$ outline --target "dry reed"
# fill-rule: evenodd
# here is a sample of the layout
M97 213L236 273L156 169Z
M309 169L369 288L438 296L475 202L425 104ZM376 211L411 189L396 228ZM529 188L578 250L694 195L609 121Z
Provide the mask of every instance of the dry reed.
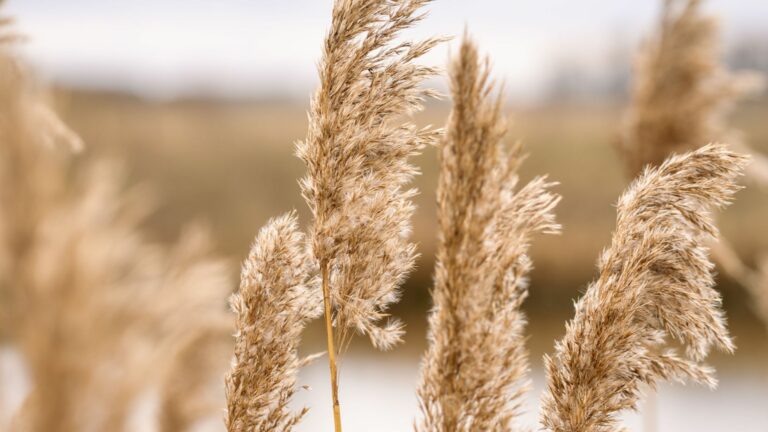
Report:
M618 202L617 223L611 246L604 251L598 264L599 275L575 306L575 317L567 324L565 337L557 343L554 357L545 357L548 387L543 399L542 426L553 431L616 431L617 412L635 408L642 383L654 387L659 380L695 381L713 387L717 384L712 369L701 363L713 346L730 353L735 348L728 334L719 295L713 287L712 265L708 259L707 245L718 235L710 214L710 208L725 206L739 187L735 184L748 159L728 151L723 145L709 145L681 156L672 156L657 168L649 168L631 185ZM669 337L685 347L686 356L680 356L669 345Z
M401 340L404 328L398 320L388 320L388 306L399 299L399 287L413 266L416 254L415 247L409 240L411 231L410 218L414 210L411 198L416 192L403 187L418 170L407 161L425 146L435 142L439 134L428 128L420 130L410 123L401 123L399 118L421 109L422 101L434 92L418 87L421 82L435 73L434 69L413 63L438 43L440 39L432 38L418 42L396 42L398 34L419 22L425 15L420 11L431 0L336 0L333 6L331 27L327 34L319 67L320 85L311 103L308 136L297 147L297 154L307 165L307 175L301 182L303 194L314 216L314 221L309 235L313 256L319 267L324 297L335 427L341 430L336 363L337 346L342 351L349 340L348 329L368 335L376 348L388 349ZM339 329L336 341L333 335L333 325Z
M189 358L181 349L189 338L218 329L221 335L228 331L224 303L229 288L226 264L211 254L209 241L198 229L184 234L178 250L169 251L147 242L138 228L150 209L143 189L125 192L114 164L86 159L74 170L72 149L83 148L79 140L50 110L36 81L16 59L11 46L0 47L0 270L0 285L4 339L22 354L33 385L21 411L15 415L14 430L39 431L123 430L137 399L157 385ZM198 370L200 376L212 376L217 370ZM215 350L220 358L227 358L222 350Z
M321 313L317 287L310 279L310 261L305 250L304 235L298 231L295 215L287 215L270 221L258 234L250 254L243 266L240 289L231 299L231 304L237 315L237 328L235 354L231 370L226 379L226 391L228 404L226 422L228 431L290 431L306 413L306 409L293 414L287 405L295 391L297 373L300 363L297 351L304 324Z
M762 87L762 78L750 73L731 74L720 63L718 22L716 18L703 14L700 0L665 0L657 35L646 43L641 52L635 68L635 80L630 107L625 118L620 149L627 162L627 173L634 178L645 164L657 165L672 153L695 149L707 143L721 140L729 142L735 150L754 155L751 163L746 169L747 180L764 189L768 188L768 158L750 149L743 140L739 132L728 127L724 119L739 98ZM760 266L753 268L743 262L726 240L721 238L713 248L713 257L726 273L744 287L755 300L752 304L755 312L768 327L768 307L765 299L768 295L768 268Z
M709 142L724 141L734 144L740 142L738 134L726 127L724 119L736 99L755 89L759 82L753 74L730 74L719 62L718 27L717 20L700 12L701 0L665 0L656 36L645 42L636 62L631 104L624 120L620 143L620 149L627 165L627 171L631 179L638 175L646 164L658 165L670 155L696 149Z
M308 137L297 146L297 153L307 166L307 175L302 181L302 190L314 217L311 240L314 257L323 269L327 269L336 325L342 329L350 327L369 335L374 346L388 348L400 340L402 328L399 322L391 321L380 327L377 323L388 316L386 307L398 299L398 287L412 267L415 255L414 247L409 241L413 191L402 188L418 170L407 160L437 139L437 133L429 129L418 130L410 123L397 124L397 117L421 109L422 100L433 92L418 87L422 81L436 72L433 68L415 65L414 61L430 50L439 40L395 43L396 35L424 18L417 12L431 0L388 1L384 0L336 0L334 4L331 28L327 35L320 67L320 86L312 101Z
M532 266L527 254L531 236L537 232L558 232L552 210L560 198L547 190L553 185L539 177L518 190L517 168L521 161L519 144L509 153L503 142L507 129L500 96L493 100L488 62L480 59L475 45L466 35L450 70L453 107L439 152L440 172L437 195L440 235L433 292L434 307L430 316L429 347L422 364L422 375L418 393L423 417L415 429L422 431L453 431L508 430L519 410L520 400L527 386L526 375L528 368L524 331L526 320L520 307L527 294L527 275Z

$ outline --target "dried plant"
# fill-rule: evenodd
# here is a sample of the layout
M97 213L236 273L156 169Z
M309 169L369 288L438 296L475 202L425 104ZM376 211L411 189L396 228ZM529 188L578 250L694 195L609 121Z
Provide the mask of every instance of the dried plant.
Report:
M736 100L759 86L759 80L752 74L730 74L719 62L718 29L717 20L702 13L700 8L701 0L665 0L657 35L646 42L637 60L631 105L624 120L620 148L627 164L627 173L633 178L638 175L646 164L658 165L670 155L698 148L709 142L724 140L731 143L740 143L738 134L725 126L724 118Z
M320 86L312 101L308 137L297 146L297 154L307 165L307 175L302 181L302 191L315 219L310 234L313 256L319 266L323 289L336 430L341 430L336 377L335 344L343 348L348 340L348 328L367 334L376 347L386 349L400 341L403 331L401 322L394 320L379 324L388 317L387 308L399 298L399 287L414 264L415 248L410 241L413 190L405 190L404 186L417 171L407 160L437 139L438 134L429 128L420 130L410 123L400 123L400 117L420 109L423 99L434 93L418 87L422 81L436 72L433 68L416 65L414 61L426 53L440 41L434 38L419 42L395 42L399 33L420 21L424 15L419 11L431 0L336 0L333 7L331 27L325 39L323 56L319 66ZM339 340L334 342L332 320L339 329Z
M231 305L237 314L237 326L235 355L231 370L226 379L226 390L228 406L226 421L228 431L290 431L307 411L292 413L287 405L295 391L296 377L300 363L297 351L304 324L321 313L317 287L312 286L310 278L310 263L304 245L304 236L298 231L295 215L287 215L270 221L257 236L250 254L243 266L240 289L231 299Z
M320 86L312 102L308 138L298 145L297 153L306 164L308 172L302 183L302 191L315 217L311 235L313 253L321 268L328 270L332 304L337 326L349 326L369 336L376 347L387 348L400 340L401 326L397 321L380 328L376 322L387 317L386 308L398 298L398 287L413 265L415 250L409 241L412 191L402 188L418 170L407 161L425 145L433 143L438 134L430 129L418 130L411 124L397 124L397 117L420 109L423 98L432 92L418 88L419 83L436 72L431 68L415 65L413 61L423 55L439 41L432 39L417 43L406 42L393 44L398 32L411 26L424 17L416 12L430 0L413 0L398 2L382 0L339 0L334 3L331 29L328 34L320 67Z
M453 108L439 153L438 216L440 235L433 293L434 308L430 316L430 345L423 361L421 381L418 392L423 417L415 429L422 431L457 431L508 430L519 409L520 400L527 386L526 375L528 368L524 331L526 320L520 307L527 294L527 275L532 266L527 254L531 236L537 232L559 232L552 210L560 198L547 190L552 184L539 177L518 190L519 145L509 154L503 143L507 128L503 117L501 98L493 99L488 64L481 61L474 43L465 37L451 70L451 85Z
M543 401L542 426L553 431L616 431L617 413L622 410L636 408L641 383L653 387L660 380L695 381L714 388L716 384L712 369L701 363L713 346L730 353L735 349L727 331L719 294L713 288L712 265L708 259L707 246L717 234L709 209L726 205L738 188L736 182L748 159L728 151L723 145L708 145L700 149L680 156L672 156L657 168L647 168L618 201L616 230L610 247L604 251L598 264L599 275L576 305L575 317L567 324L565 337L557 343L554 357L545 357L548 385ZM682 356L669 347L670 337L685 347L686 355Z
M627 162L627 173L634 177L645 164L657 165L672 153L695 149L709 142L727 140L736 151L755 155L746 170L747 178L763 189L768 188L768 158L750 149L743 141L740 133L727 127L725 117L736 100L763 86L760 77L750 73L730 74L720 63L717 19L702 14L700 0L666 0L657 36L649 41L641 52L636 68L636 75L631 105L625 119L620 149ZM725 239L719 239L713 257L726 273L746 289L755 300L754 309L768 326L768 308L763 306L768 295L768 269L763 267L753 268L743 262Z
M159 384L189 357L180 350L189 340L218 328L221 335L229 331L224 300L229 291L227 264L212 255L209 240L198 230L186 232L176 249L170 250L148 243L138 228L150 209L147 193L141 189L125 192L114 165L88 159L74 167L71 152L83 145L49 109L35 80L16 60L8 45L0 49L0 281L4 338L23 356L34 387L14 421L17 430L40 431L122 430L137 398ZM199 370L201 376L218 373L213 370ZM222 349L207 352L226 358Z

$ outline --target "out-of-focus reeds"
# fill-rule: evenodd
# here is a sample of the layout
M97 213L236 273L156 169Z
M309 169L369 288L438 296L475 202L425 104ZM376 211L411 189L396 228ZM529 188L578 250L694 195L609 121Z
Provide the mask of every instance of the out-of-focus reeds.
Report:
M15 58L12 45L0 46L0 275L3 340L23 355L33 388L13 420L12 431L44 431L123 430L138 400L152 392L158 392L162 404L170 410L204 394L215 395L215 388L205 386L185 394L165 390L186 362L211 357L210 366L196 371L196 378L213 380L226 364L226 346L207 343L199 336L217 334L220 341L231 330L224 303L229 289L227 264L212 254L207 234L199 229L186 230L176 248L168 250L148 242L138 227L151 208L145 189L123 190L116 165L86 158L75 165L72 150L83 148L78 138L63 125L48 107L38 84ZM189 425L207 413L179 410L174 421ZM200 350L188 349L194 343Z
M730 353L735 348L728 334L719 295L715 289L707 246L718 234L710 214L711 208L725 206L738 189L737 180L746 165L747 159L729 151L723 145L710 145L680 156L673 156L656 168L647 168L618 201L617 224L611 246L603 252L598 264L599 276L577 303L575 317L567 324L565 337L557 343L554 357L545 357L548 387L543 399L542 426L553 431L616 431L617 412L635 408L642 383L654 387L659 380L695 381L712 387L716 385L712 369L701 363L713 346ZM685 356L678 355L670 345L669 337L685 347Z
M429 348L423 360L421 380L418 391L422 417L416 429L422 431L457 431L508 430L518 411L527 383L528 364L524 332L526 321L520 307L527 294L527 274L532 267L527 252L531 236L537 232L558 232L552 210L560 198L548 190L553 185L539 177L518 190L517 168L521 161L519 144L509 152L503 142L507 129L502 110L501 95L494 99L488 62L480 59L475 45L466 35L450 70L453 108L439 152L440 174L437 193L439 230L439 243L433 292L434 307L430 317Z
M718 21L715 17L705 15L701 9L702 0L665 0L657 34L648 40L640 53L636 64L631 104L625 117L619 147L626 162L628 174L633 177L647 164L657 165L672 153L696 149L710 142L725 141L738 151L754 154L753 161L746 170L747 178L753 184L765 189L768 183L768 158L749 149L739 132L728 127L725 118L736 100L762 87L762 77L748 72L732 74L720 62ZM744 262L723 237L713 247L713 256L724 271L746 289L754 299L753 310L768 325L768 269L761 265L752 267Z
M721 64L719 57L718 24L715 18L704 15L701 10L701 0L664 0L657 33L646 41L636 60L631 103L625 117L619 146L626 162L628 175L632 178L638 175L647 164L660 165L669 155L696 149L710 142L720 141L732 143L740 142L738 134L725 125L725 117L737 99L759 87L760 81L756 75L747 73L735 75L728 72Z

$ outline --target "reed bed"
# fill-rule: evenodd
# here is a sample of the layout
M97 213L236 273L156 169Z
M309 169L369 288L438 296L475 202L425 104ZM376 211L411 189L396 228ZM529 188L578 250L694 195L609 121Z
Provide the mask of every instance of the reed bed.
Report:
M417 257L411 238L414 190L406 186L418 171L409 160L427 146L437 146L440 169L437 194L438 242L428 339L417 390L420 412L413 429L422 432L526 430L518 421L529 378L524 305L532 263L529 252L534 236L560 232L553 212L560 199L545 175L520 185L521 144L508 145L502 93L491 77L490 62L466 34L450 66L452 109L444 131L413 126L409 119L435 92L422 85L439 70L416 62L444 39L401 40L402 32L419 24L432 0L335 0L319 66L320 85L311 101L307 136L295 148L307 171L299 186L312 215L305 230L294 211L272 219L259 231L241 268L239 288L232 295L227 262L214 253L214 241L203 226L188 225L171 248L150 242L141 226L154 207L146 188L126 188L114 163L84 156L89 149L55 114L33 76L18 61L12 49L17 35L0 36L0 310L3 341L22 354L34 387L10 425L10 431L123 431L139 400L156 395L156 429L166 432L189 430L225 403L224 426L230 432L295 430L310 408L293 408L301 368L319 355L301 357L299 350L306 325L324 316L335 431L343 430L337 364L356 332L368 337L375 349L388 350L403 340L404 325L389 314ZM749 86L725 72L715 59L715 21L701 15L698 0L666 1L658 37L645 45L621 142L629 174L636 178L618 200L616 226L610 246L600 255L597 279L587 287L551 356L543 358L547 376L539 427L555 432L618 431L618 413L636 408L643 392L665 381L694 382L715 388L714 369L704 364L712 348L732 354L734 347L715 285L710 247L726 269L753 290L758 310L768 315L766 265L753 270L721 243L712 213L731 203L749 158L713 141L729 138L736 148L746 147L722 120L728 104ZM224 375L224 398L217 398L212 382ZM228 373L223 363L233 350ZM229 295L231 315L223 303Z

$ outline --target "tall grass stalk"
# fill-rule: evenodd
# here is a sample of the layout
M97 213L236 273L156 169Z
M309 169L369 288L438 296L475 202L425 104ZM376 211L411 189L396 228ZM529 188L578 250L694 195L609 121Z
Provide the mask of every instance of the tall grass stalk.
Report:
M422 432L451 431L509 430L520 409L521 399L527 388L528 365L524 334L526 319L520 307L527 294L527 275L533 266L527 254L532 235L538 232L555 233L559 230L552 211L560 198L549 190L553 184L540 177L519 188L517 170L522 160L519 144L508 149L504 142L507 128L502 107L502 94L495 98L488 62L481 59L474 43L466 36L450 68L453 104L444 139L439 148L440 172L437 197L438 206L439 240L433 294L434 306L429 319L429 347L424 357L418 393L422 417L415 429Z
M421 82L437 71L414 63L440 41L435 38L414 42L396 42L397 35L425 17L421 10L431 0L336 0L333 5L331 28L327 34L319 67L320 86L312 100L308 136L297 147L297 154L307 165L307 175L301 182L303 194L314 216L309 236L313 255L320 268L324 298L335 429L341 431L341 423L337 375L337 356L350 341L350 330L368 335L374 346L386 350L402 340L403 326L398 320L389 320L388 306L399 299L399 287L413 266L416 254L415 247L409 240L411 230L410 219L414 209L411 199L416 191L403 189L417 171L409 162L409 158L437 139L438 133L430 129L420 129L399 119L421 108L423 99L435 93L419 87Z
M693 381L715 388L714 370L702 363L712 346L731 353L735 347L728 333L719 294L715 289L707 246L717 234L710 209L726 205L738 189L737 180L746 165L747 158L731 152L721 145L708 145L690 153L673 156L656 168L647 168L619 199L617 211L617 224L610 247L604 251L598 263L599 275L575 305L576 315L566 326L566 334L556 345L554 357L546 356L547 388L543 400L542 427L556 432L577 431L612 431L617 429L617 414L623 410L637 408L640 386L644 384L653 388L661 380ZM685 355L679 355L671 345L670 337L685 348Z

